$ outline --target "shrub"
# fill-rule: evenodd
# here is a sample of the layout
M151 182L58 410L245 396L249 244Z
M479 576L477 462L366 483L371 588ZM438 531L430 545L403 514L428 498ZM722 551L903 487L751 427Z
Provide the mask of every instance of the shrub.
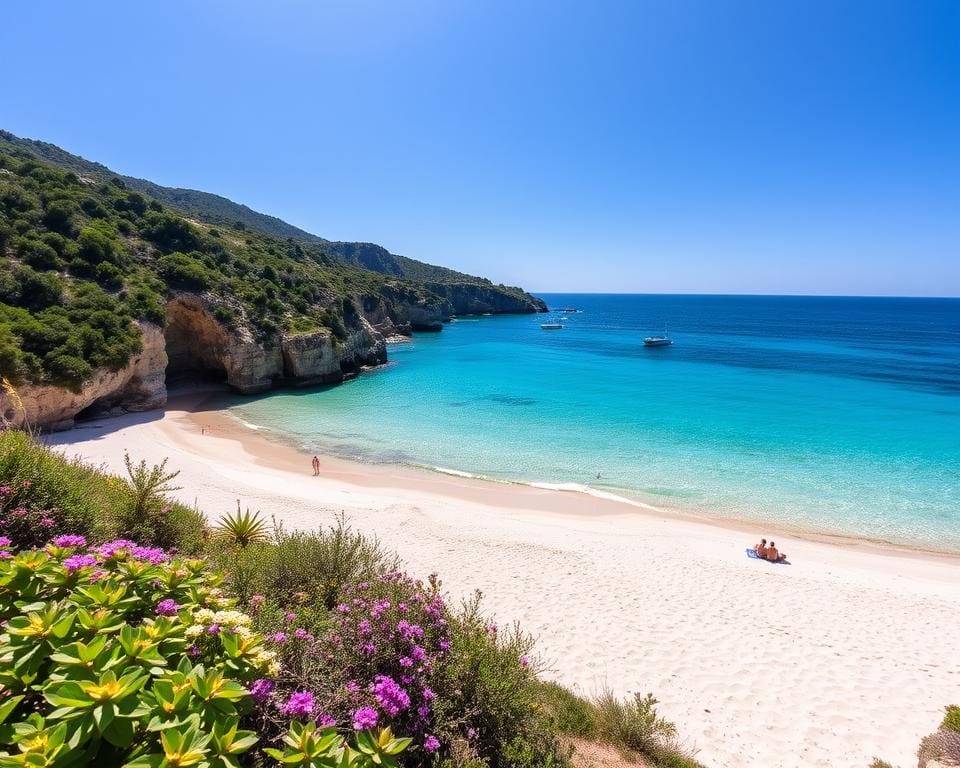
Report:
M605 691L595 702L597 730L599 739L627 751L640 754L651 760L655 766L666 768L697 768L698 764L678 744L675 724L658 715L656 708L657 701L652 694L642 695L637 693L632 700L620 700L609 691Z
M397 572L371 580L343 586L338 596L340 602L332 613L312 602L310 593L303 593L294 605L281 605L269 600L255 600L257 626L271 640L279 655L283 671L260 711L260 729L266 733L278 731L283 702L297 691L309 692L325 722L352 725L357 731L383 725L412 736L416 745L405 763L423 764L441 745L434 732L433 703L438 694L432 688L449 647L449 632L436 582L424 585Z
M227 583L241 601L246 601L254 594L266 594L282 605L297 602L296 594L309 592L317 602L329 610L337 604L337 594L343 585L364 580L397 569L398 562L396 556L386 552L376 540L354 532L342 517L328 528L310 532L287 531L275 523L272 541L268 543L255 543L239 552L232 548L213 549L211 554L217 567L225 572Z
M175 252L162 257L158 261L158 272L168 283L175 284L194 289L203 290L209 287L212 283L212 278L205 266L185 253Z
M230 545L244 548L253 543L264 541L269 537L268 525L259 512L251 514L249 508L245 513L241 513L239 499L236 514L224 514L218 521L219 533Z
M290 765L368 768L397 766L396 756L405 750L410 740L395 738L391 732L367 730L342 736L332 729L296 721L313 716L313 702L302 694L290 698L284 709L289 726L274 747L259 734L240 727L249 723L256 696L280 670L274 653L265 648L263 638L250 629L250 617L231 608L201 560L171 560L164 551L120 540L89 550L82 536L60 536L43 550L33 549L0 559L0 653L7 663L0 670L0 684L5 695L0 703L0 761L6 765L68 766L79 765L125 765L131 768L163 768L167 766L232 767L261 740L264 753Z
M248 750L256 740L252 733L237 730L239 719L253 704L244 686L276 666L275 656L264 647L262 638L247 629L249 618L235 611L227 611L201 561L169 560L163 552L120 541L87 551L82 537L64 537L44 550L28 550L0 563L0 619L4 624L0 652L8 661L0 671L0 681L9 695L4 704L7 727L0 735L1 743L28 756L27 764L59 764L68 754L81 763L157 765L174 746L185 745L228 757ZM208 614L222 629L212 633L202 619ZM20 607L29 601L26 616Z
M0 431L0 485L6 489L0 504L4 512L21 508L46 512L57 521L58 531L85 535L97 538L109 534L110 523L104 519L103 508L113 508L120 500L123 489L122 484L97 472L92 468L78 461L70 461L34 440L30 435L16 430Z
M467 747L466 752L492 768L505 768L515 766L545 766L562 764L563 755L555 729L540 704L535 669L530 654L535 640L515 625L505 630L500 629L481 612L481 597L478 593L449 616L452 644L438 689L437 717L443 740Z
M568 688L553 682L542 682L538 681L536 685L536 697L553 726L560 734L590 740L597 738L596 708L593 703L577 695Z
M960 732L960 706L952 705L948 705L945 709L945 716L940 726L941 729L951 731Z
M201 513L186 506L170 502L165 496L179 489L171 483L180 472L166 472L167 459L157 465L149 468L144 460L135 465L126 453L124 459L128 477L125 484L126 492L116 508L116 520L115 529L120 535L137 539L165 549L175 549L180 552L194 553L200 550L207 533L206 521Z

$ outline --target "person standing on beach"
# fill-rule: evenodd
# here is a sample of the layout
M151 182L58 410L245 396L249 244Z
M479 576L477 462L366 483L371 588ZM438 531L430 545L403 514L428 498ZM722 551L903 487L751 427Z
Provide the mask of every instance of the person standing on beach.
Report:
M312 461L313 473L316 477L320 472L320 462L318 456L314 455Z

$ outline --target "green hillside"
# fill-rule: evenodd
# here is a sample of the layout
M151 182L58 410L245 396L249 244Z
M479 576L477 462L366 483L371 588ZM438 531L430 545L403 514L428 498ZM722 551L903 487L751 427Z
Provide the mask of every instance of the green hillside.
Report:
M347 265L324 253L319 245L292 241L231 225L214 227L190 219L115 178L96 179L42 162L13 144L0 142L0 373L15 381L41 382L75 387L100 366L119 370L140 348L140 332L133 320L145 320L163 325L165 300L181 291L205 295L214 307L215 318L226 328L241 327L263 343L272 343L280 334L326 328L341 340L358 313L351 296L389 294L436 300L430 292L411 283Z
M503 296L506 301L530 305L528 311L545 311L546 306L519 288L494 284L489 280L391 253L380 245L363 242L330 241L294 226L278 218L258 212L221 196L201 191L161 186L149 181L116 173L107 167L72 154L50 143L21 138L5 131L0 131L0 151L26 154L82 176L102 181L118 178L130 189L140 192L193 219L219 227L241 228L280 238L291 238L302 244L319 245L324 253L335 257L346 264L397 277L429 283L475 285ZM455 312L467 312L467 308L454 306Z

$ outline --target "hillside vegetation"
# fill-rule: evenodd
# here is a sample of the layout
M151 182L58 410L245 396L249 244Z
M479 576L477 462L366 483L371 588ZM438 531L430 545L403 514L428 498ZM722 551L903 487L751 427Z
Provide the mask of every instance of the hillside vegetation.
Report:
M386 293L408 295L412 300L437 298L426 289L412 283L343 264L314 245L285 240L236 227L212 227L193 221L129 187L121 180L96 181L27 157L16 156L0 145L0 373L15 381L47 382L74 388L100 366L119 370L140 348L140 334L134 319L164 325L164 301L181 291L203 294L215 305L214 317L227 328L241 326L268 344L282 334L325 328L341 340L358 311L352 297Z
M652 697L590 701L539 679L533 639L519 627L497 627L483 611L478 596L459 603L446 596L437 577L420 580L405 573L395 554L341 522L317 531L287 531L253 513L225 514L212 529L200 513L169 501L177 473L128 460L126 478L112 477L52 452L21 431L0 431L0 653L7 661L0 670L0 764L48 766L217 767L295 765L319 768L558 768L579 763L568 744L605 743L650 767L699 768L677 745L674 726L658 717Z
M146 180L115 173L107 167L72 154L50 143L21 138L0 130L0 150L28 155L79 175L102 181L118 178L130 189L146 195L190 218L219 227L240 228L275 237L292 239L303 245L319 246L320 250L345 264L400 278L436 284L441 295L445 295L443 284L475 285L491 290L507 299L530 306L529 311L545 311L545 305L519 288L494 284L489 280L391 253L381 246L372 243L332 241L305 231L273 216L255 211L246 206L212 193L188 189L165 187ZM466 308L454 306L454 312L465 312Z

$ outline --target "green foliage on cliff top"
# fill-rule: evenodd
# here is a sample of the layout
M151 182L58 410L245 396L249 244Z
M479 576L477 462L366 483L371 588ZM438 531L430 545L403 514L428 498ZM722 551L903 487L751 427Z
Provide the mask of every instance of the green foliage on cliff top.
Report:
M326 328L342 339L355 314L351 296L380 293L389 281L382 275L342 264L316 246L231 227L211 228L190 220L127 186L122 180L97 181L50 166L0 141L0 373L15 382L33 381L77 388L97 368L120 369L142 348L137 319L163 325L165 300L180 291L206 295L218 320L226 326L242 324L268 344L282 332ZM403 281L391 280L390 290L417 298L432 295Z
M53 144L21 138L0 130L0 151L14 151L40 159L58 167L100 181L120 178L129 189L142 193L191 218L218 227L236 227L270 236L293 240L303 245L315 246L344 264L394 277L425 283L484 287L504 300L505 305L514 302L527 307L545 309L541 302L519 288L497 285L486 279L394 254L377 244L362 242L330 241L294 226L276 217L255 211L246 206L212 193L189 189L165 187L146 180L118 174L102 165L74 155Z

